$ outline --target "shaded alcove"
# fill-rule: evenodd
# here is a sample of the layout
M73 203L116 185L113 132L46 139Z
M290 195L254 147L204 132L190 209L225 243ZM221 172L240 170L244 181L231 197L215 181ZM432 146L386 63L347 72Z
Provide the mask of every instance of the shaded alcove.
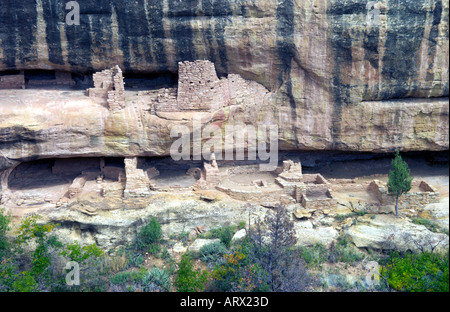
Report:
M164 88L177 88L178 84L178 74L169 72L153 73L141 73L125 72L124 74L125 90L147 91L156 90Z
M169 157L167 158L142 158L139 164L139 168L145 171L153 167L159 171L159 175L151 178L151 182L157 187L178 187L185 188L193 186L197 180L194 175L188 174L188 169L202 167L202 162L184 161L175 161Z
M11 173L8 179L8 183L9 189L13 191L18 190L26 190L53 187L54 186L71 184L74 179L84 171L89 170L100 171L100 158L68 158L66 159L44 159L27 162L25 162L16 167Z

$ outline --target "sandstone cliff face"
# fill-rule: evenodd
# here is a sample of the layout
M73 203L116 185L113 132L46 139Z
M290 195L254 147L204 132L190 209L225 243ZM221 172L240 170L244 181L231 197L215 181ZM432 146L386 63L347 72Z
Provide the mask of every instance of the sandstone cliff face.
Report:
M235 0L163 0L126 1L122 0L79 1L81 12L80 25L65 25L65 1L36 0L3 0L0 6L0 70L53 69L84 73L103 70L117 64L127 73L176 73L178 61L205 59L213 61L219 74L237 74L264 85L271 93L264 107L243 108L219 113L214 116L216 122L231 115L250 124L265 121L279 125L280 148L286 150L307 149L312 150L391 151L395 148L406 150L448 150L449 75L448 0L378 1L378 23L367 23L367 15L375 12L362 0L301 1ZM81 98L69 105L80 106L61 110L56 104L67 100L51 98L39 107L29 98L26 111L2 90L0 102L0 169L11 165L10 159L23 160L38 157L84 155L168 155L170 144L168 119L144 116L132 107L120 113L111 114Z

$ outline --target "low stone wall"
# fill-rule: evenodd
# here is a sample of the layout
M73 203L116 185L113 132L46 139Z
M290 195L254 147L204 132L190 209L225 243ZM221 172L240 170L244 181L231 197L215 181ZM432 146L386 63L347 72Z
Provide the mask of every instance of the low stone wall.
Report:
M248 165L246 166L239 166L227 168L227 171L228 175L232 175L247 174L259 173L260 171L260 166L258 165Z
M287 201L288 197L284 194L280 192L268 191L261 190L247 191L233 189L227 188L220 186L216 186L216 189L224 193L237 200L250 202L257 203L264 205L274 206L279 203L283 203ZM293 198L288 200L292 203L296 203Z
M399 208L414 208L428 204L433 203L438 203L440 200L440 194L437 189L428 184L426 181L413 181L412 184L413 188L418 188L422 191L416 192L409 192L400 196L399 199ZM378 180L374 180L369 186L369 190L374 193L382 205L396 205L396 197L388 194L388 189L386 184Z
M95 158L69 158L65 159L56 159L52 168L52 174L79 174L83 171L93 168L97 169L100 168L100 164L99 159Z
M70 199L71 199L77 196L81 193L83 188L87 181L88 180L86 175L81 175L76 178L75 178L73 182L69 188L68 193Z
M304 208L309 209L316 209L333 208L336 206L337 202L334 198L320 199L310 200L307 196L303 195L301 202Z
M24 89L25 87L25 81L23 73L18 75L8 75L0 76L0 89Z
M301 202L304 208L311 209L315 209L332 208L338 203L334 198L333 200L332 191L326 186L319 186L307 188L305 193L301 195Z
M138 161L137 157L132 157L130 158L125 158L124 163L125 163L126 179L126 186L124 192L124 196L127 197L141 196L150 195L149 190L150 182L146 173L142 169L138 169L137 166Z
M344 183L342 184L333 182L332 184L332 188L334 191L343 192L368 192L376 194L377 190L379 189L373 190L371 189L369 183L361 183L363 184L355 183Z

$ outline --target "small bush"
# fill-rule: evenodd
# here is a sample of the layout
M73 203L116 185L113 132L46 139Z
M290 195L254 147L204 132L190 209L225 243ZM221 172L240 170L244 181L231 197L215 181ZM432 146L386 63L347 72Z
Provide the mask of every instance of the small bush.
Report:
M155 267L145 273L142 279L142 283L144 287L144 290L149 291L161 290L162 291L171 291L171 280L169 272L166 270Z
M120 285L124 285L128 283L134 283L139 282L142 280L143 276L143 272L139 271L124 271L116 274L110 279L110 282L114 284Z
M314 266L318 265L327 261L328 257L328 250L326 246L320 243L316 243L314 246L310 247L303 247L302 246L300 255L308 265Z
M347 237L340 237L335 245L334 241L330 247L328 259L331 262L348 262L352 263L354 262L361 261L365 257L364 253L360 252L356 247L351 244Z
M390 287L400 291L413 292L449 292L449 255L448 251L444 254L437 254L426 252L419 254L408 253L402 256L397 253L392 253L387 264L380 268L380 272L383 279L387 281Z
M160 252L160 243L162 235L162 230L160 224L154 216L149 223L143 227L137 237L137 245L138 249L147 251L151 254L154 254Z
M216 242L203 246L200 251L202 261L207 262L215 262L222 258L224 254L226 254L228 250L222 242Z
M351 218L361 216L363 216L367 214L367 211L363 210L359 210L361 211L357 211L346 214L336 215L335 218L336 220L341 221L346 220L344 219Z
M176 274L175 283L174 283L179 292L202 292L205 288L205 284L208 279L208 273L206 270L202 271L198 271L194 269L193 260L186 254L184 254L179 265L179 268Z
M223 245L224 245L228 248L230 247L232 238L236 231L236 230L235 226L223 226L223 227L212 229L209 234L209 238L219 238Z

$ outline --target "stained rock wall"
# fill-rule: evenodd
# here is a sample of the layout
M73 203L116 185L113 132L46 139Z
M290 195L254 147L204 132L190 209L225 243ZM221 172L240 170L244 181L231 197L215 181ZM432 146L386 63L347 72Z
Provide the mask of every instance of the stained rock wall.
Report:
M431 150L449 150L448 113L449 78L448 0L379 0L377 12L362 0L299 1L237 0L202 1L149 0L131 1L106 0L94 1L80 0L80 25L66 25L65 1L59 0L3 0L0 9L0 71L40 69L83 73L100 71L118 64L126 73L177 73L179 61L211 60L220 76L236 74L267 89L272 95L261 104L217 113L212 120L220 126L229 120L255 124L262 123L279 125L279 148L283 150L328 150L384 152L399 148L404 151ZM44 109L33 99L16 98L3 89L0 93L0 168L9 167L12 159L21 160L36 157L85 155L110 156L169 155L170 127L175 121L150 117L135 107L128 108L124 114L110 114L83 98L77 100L77 110L56 108L52 103L68 102L50 93ZM369 14L378 14L376 24L368 21ZM242 95L242 104L248 102L248 95Z

